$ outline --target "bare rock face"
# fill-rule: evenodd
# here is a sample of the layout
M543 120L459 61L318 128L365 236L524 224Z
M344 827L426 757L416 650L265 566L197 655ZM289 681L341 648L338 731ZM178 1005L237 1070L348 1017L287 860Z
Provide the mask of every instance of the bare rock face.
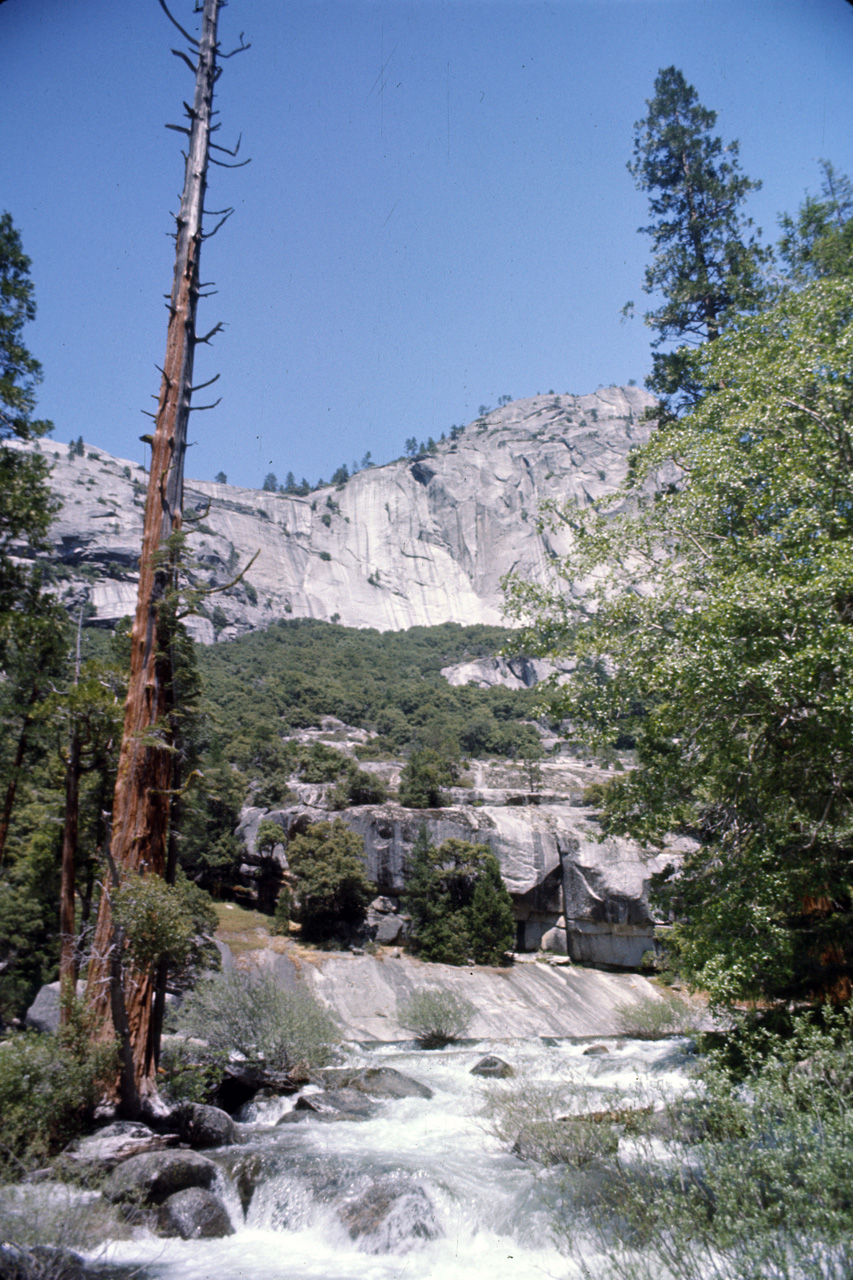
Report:
M539 764L534 791L524 766L505 762L471 762L471 786L451 788L449 805L436 810L411 810L391 801L382 805L351 807L337 814L364 840L366 870L381 894L370 906L367 919L375 943L392 946L404 936L407 918L399 910L415 843L422 826L435 846L451 838L488 846L499 862L502 878L512 897L517 930L516 949L525 952L541 950L579 962L608 968L637 969L648 951L654 953L656 929L667 922L657 917L649 902L651 875L680 860L689 845L675 839L662 851L648 853L627 838L603 837L594 812L584 801L585 787L608 776L605 771L571 757L548 759ZM308 824L329 817L319 793L310 804L297 804L272 812L246 807L239 831L247 844L247 883L260 885L254 839L263 816L280 824L285 843Z
M471 423L456 440L440 442L434 454L360 471L343 486L323 488L303 498L197 481L187 483L185 511L193 553L200 566L195 575L201 585L223 586L261 549L244 580L215 597L217 614L195 620L196 637L207 643L262 627L286 616L339 620L344 625L396 630L414 625L498 623L502 618L501 578L512 569L537 582L545 579L551 558L565 549L562 535L538 533L535 518L543 499L590 501L613 489L624 476L628 450L649 436L643 413L653 402L645 390L631 387L602 389L588 396L539 396L513 402ZM86 600L95 608L94 620L106 625L133 612L147 475L141 467L87 446L84 458L70 457L67 446L36 445L53 463L52 484L63 506L52 530L55 557L68 574L59 585L68 599ZM526 673L511 673L526 684Z

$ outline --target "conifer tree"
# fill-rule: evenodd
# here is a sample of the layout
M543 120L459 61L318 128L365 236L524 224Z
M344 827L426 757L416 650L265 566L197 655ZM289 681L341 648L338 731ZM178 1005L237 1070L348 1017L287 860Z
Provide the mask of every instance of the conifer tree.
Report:
M645 272L644 291L664 297L661 305L645 314L646 323L658 333L653 342L653 368L646 385L661 399L665 413L673 413L696 402L703 390L692 360L696 344L715 340L735 314L753 310L763 297L762 268L770 253L761 246L742 207L747 196L762 185L740 172L737 141L726 145L713 132L717 114L703 107L681 71L672 66L660 71L655 82L655 96L647 102L648 114L635 124L633 160L628 165L639 189L649 192L649 208L654 221L640 229L652 239L653 257Z

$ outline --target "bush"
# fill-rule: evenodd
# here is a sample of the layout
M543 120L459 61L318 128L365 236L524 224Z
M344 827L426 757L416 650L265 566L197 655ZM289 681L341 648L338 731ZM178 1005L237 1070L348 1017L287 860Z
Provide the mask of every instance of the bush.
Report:
M405 807L420 809L439 808L446 802L441 788L454 784L458 775L457 761L431 748L424 748L414 751L401 772L399 792L399 803Z
M583 1093L572 1083L558 1083L531 1087L528 1081L490 1087L485 1099L483 1113L490 1131L518 1157L545 1166L563 1165L579 1169L602 1157L615 1155L618 1146L618 1130L602 1118L605 1113L595 1112L592 1098L588 1103L590 1111L578 1114L579 1103L587 1104ZM621 1108L610 1113L624 1120L630 1111Z
M256 836L255 844L258 852L267 856L271 855L277 845L285 845L287 840L286 833L279 823L271 819L263 818L259 824Z
M339 1029L333 1016L307 991L286 991L272 977L257 970L234 970L203 980L186 998L178 1013L179 1030L205 1041L211 1057L238 1052L251 1061L262 1061L270 1070L293 1073L297 1068L323 1066L329 1062L340 1039Z
M294 891L297 917L301 924L302 936L306 941L322 942L356 932L364 922L367 906L377 890L367 877L363 861L364 841L340 819L311 824L304 833L292 839L288 847L288 862L295 879Z
M486 847L451 838L436 848L430 841L423 826L414 845L403 904L413 920L413 947L424 960L450 964L466 964L472 959L479 964L501 964L514 943L515 929L511 898L502 881L498 861Z
M272 924L269 931L275 935L288 935L293 907L293 896L289 884L282 883L276 902Z
M178 888L169 885L157 874L142 875L133 874L126 877L119 889L113 889L110 895L113 919L126 932L129 953L140 968L151 969L163 958L180 965L189 955L194 935L194 922Z
M330 799L334 808L339 809L347 806L372 805L382 804L387 798L387 789L382 779L365 770L358 769L354 762L350 761L351 767L344 778L340 780L331 793Z
M414 1035L420 1047L426 1049L441 1048L458 1039L467 1029L476 1011L471 1002L449 991L436 988L424 988L416 991L398 1006L397 1017L399 1024Z
M614 1123L587 1175L576 1161L553 1150L554 1157L566 1166L563 1202L572 1208L559 1214L556 1230L568 1247L589 1255L591 1231L596 1238L596 1278L634 1280L696 1280L844 1280L853 1273L853 1014L826 1014L822 1023L802 1017L788 1037L761 1030L738 1035L739 1078L733 1078L723 1052L712 1054L699 1067L693 1089L662 1112L640 1107L606 1113ZM517 1149L519 1129L503 1112L501 1137ZM617 1153L613 1139L622 1133L631 1138ZM547 1126L538 1131L547 1150ZM534 1088L523 1102L531 1108Z
M614 1010L620 1034L642 1039L656 1039L672 1035L692 1035L698 1032L698 1013L684 1002L674 997L669 996L661 999L649 997L635 1003L618 1005Z
M52 1156L88 1126L103 1090L118 1066L114 1043L92 1043L89 1038L89 1026L81 1010L75 1006L70 1024L54 1034L23 1033L0 1043L0 1115L2 1119L2 1137L0 1141L0 1169L10 1161L37 1162Z

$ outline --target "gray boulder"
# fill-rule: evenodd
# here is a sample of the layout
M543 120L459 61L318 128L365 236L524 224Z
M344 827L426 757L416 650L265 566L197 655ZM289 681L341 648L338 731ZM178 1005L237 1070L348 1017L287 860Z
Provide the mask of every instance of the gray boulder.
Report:
M345 1120L364 1121L376 1115L379 1109L376 1103L371 1101L359 1090L346 1087L301 1097L296 1102L293 1110L281 1117L277 1124L293 1123L310 1118L326 1121Z
M0 1277L4 1280L86 1280L85 1261L76 1253L54 1246L43 1246L26 1247L7 1242L0 1244Z
M214 1106L197 1103L185 1103L178 1109L175 1117L178 1124L178 1131L182 1140L192 1147L219 1147L232 1145L238 1142L237 1128L228 1113Z
M73 1141L62 1153L61 1164L74 1169L110 1170L127 1159L142 1154L161 1151L178 1143L177 1134L156 1134L144 1124L128 1121L116 1121L93 1134Z
M424 1189L409 1179L396 1175L389 1175L369 1182L351 1193L338 1212L352 1239L358 1239L360 1249L373 1254L396 1252L418 1240L433 1240L441 1234L434 1207Z
M477 1062L471 1069L470 1074L486 1078L508 1078L515 1076L515 1070L511 1065L494 1055L486 1055Z
M58 981L41 987L33 1003L27 1011L25 1020L27 1028L44 1033L53 1033L58 1030L60 1019L60 984ZM86 983L81 979L77 984L77 996L83 995Z
M217 1166L207 1158L191 1151L167 1151L142 1154L128 1159L113 1170L104 1188L104 1197L112 1203L154 1206L162 1204L169 1196L190 1187L209 1189L216 1175Z
M156 1229L159 1235L185 1239L219 1238L235 1233L227 1212L221 1201L209 1191L198 1187L190 1187L169 1196L159 1208L156 1219Z
M354 1071L343 1068L329 1070L322 1072L322 1079L326 1084L360 1091L373 1097L396 1099L408 1097L432 1098L433 1092L428 1086L409 1077L393 1068L385 1067L375 1067Z

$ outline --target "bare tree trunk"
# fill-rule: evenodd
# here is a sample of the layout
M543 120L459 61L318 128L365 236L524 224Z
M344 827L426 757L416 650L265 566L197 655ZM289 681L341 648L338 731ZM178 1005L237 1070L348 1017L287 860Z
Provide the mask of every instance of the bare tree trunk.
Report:
M61 862L60 893L60 1025L67 1025L71 1016L71 1003L76 992L76 955L75 888L79 814L79 789L81 770L81 748L80 737L72 710L65 778L65 805ZM83 612L81 608L78 619L76 645L74 685L79 685L81 662L81 645Z
M111 857L119 879L130 873L164 874L172 773L170 727L172 689L167 598L173 585L174 569L170 536L180 530L185 452L195 345L199 340L195 330L199 283L199 264L216 67L216 26L221 0L204 0L201 39L189 38L198 51L194 100L191 110L184 188L177 223L175 270L146 504L136 613L132 631L131 668L113 808ZM108 1034L114 1030L120 1037L123 1066L118 1104L130 1114L156 1093L151 1025L153 976L127 967L124 995L125 1017L118 1012L114 988L116 967L125 943L114 928L110 908L110 883L103 887L86 995Z

